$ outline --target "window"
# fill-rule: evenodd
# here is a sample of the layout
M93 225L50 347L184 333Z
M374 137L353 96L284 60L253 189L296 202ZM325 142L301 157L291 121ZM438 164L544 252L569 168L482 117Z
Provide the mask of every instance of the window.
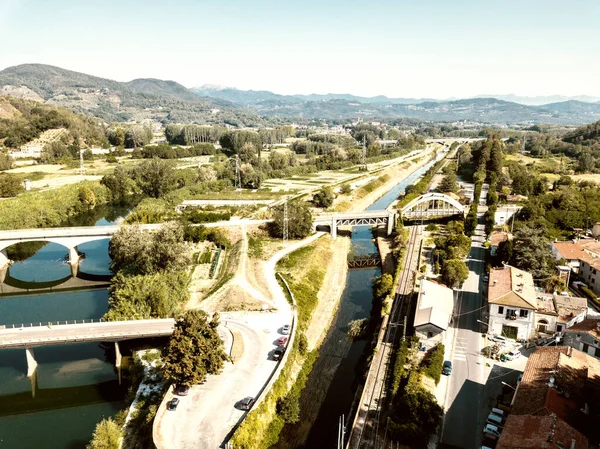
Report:
M595 348L594 356L596 357L600 357L600 348Z
M504 307L502 306L498 306L498 314L503 314L504 310Z
M582 353L583 352L587 353L588 351L589 345L585 343L583 343L582 349Z
M527 310L525 310L521 309L520 312L520 317L525 318L529 317L528 316L529 311Z
M563 330L563 326L559 324L558 324L556 328L557 332L561 332Z

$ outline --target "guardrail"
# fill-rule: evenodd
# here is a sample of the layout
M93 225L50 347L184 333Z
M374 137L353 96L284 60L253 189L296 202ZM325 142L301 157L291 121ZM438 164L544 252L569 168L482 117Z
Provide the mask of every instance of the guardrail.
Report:
M115 320L93 319L69 320L59 320L55 322L21 323L19 326L18 324L0 325L0 330L5 329L33 328L36 327L59 326L76 324L107 323L130 322L137 321L135 322L153 320L167 319L171 317L150 317L142 320L134 318L128 318Z

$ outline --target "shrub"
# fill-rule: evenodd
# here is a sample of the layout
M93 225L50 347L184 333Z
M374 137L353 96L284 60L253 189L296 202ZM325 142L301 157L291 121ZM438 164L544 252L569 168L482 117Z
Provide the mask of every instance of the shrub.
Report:
M421 363L420 369L422 373L430 377L434 380L436 384L439 383L440 378L443 367L444 359L444 354L445 348L443 344L439 344L429 351Z

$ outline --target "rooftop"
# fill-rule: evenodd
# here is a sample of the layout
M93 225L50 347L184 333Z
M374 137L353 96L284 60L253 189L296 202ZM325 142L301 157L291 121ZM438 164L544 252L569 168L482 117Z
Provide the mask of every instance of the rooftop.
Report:
M511 240L513 239L513 235L511 233L507 232L501 232L495 231L490 235L489 239L491 246L497 246L502 242L507 240Z
M537 312L543 314L558 316L558 321L563 322L568 322L574 317L587 311L587 299L585 298L565 296L556 294L542 294L537 296L537 303L538 305Z
M499 269L492 269L489 276L488 299L489 303L518 307L526 309L537 309L537 298L532 275L529 273L511 266L507 265Z
M518 416L511 413L508 417L500 438L495 449L544 449L548 448L579 449L588 449L588 438L565 422L553 416L538 416L524 415Z
M548 416L554 415L580 431L584 429L586 421L581 410L588 406L595 407L595 398L598 394L600 386L600 360L580 351L567 347L538 347L534 353L530 355L521 381L516 392L511 413L515 415L525 415Z
M562 241L552 242L552 244L564 259L569 260L581 259L587 256L593 256L600 257L600 242L590 239L586 239L582 240Z
M447 330L454 306L453 290L434 282L425 279L421 281L417 306L417 310L415 314L414 325L416 327L431 324L443 330Z
M590 266L596 269L600 269L600 257L595 257L591 255L586 252L584 252L582 258L581 256L579 260L584 262L588 264Z
M578 323L577 323L566 330L566 332L579 333L587 333L600 340L600 319L586 319Z

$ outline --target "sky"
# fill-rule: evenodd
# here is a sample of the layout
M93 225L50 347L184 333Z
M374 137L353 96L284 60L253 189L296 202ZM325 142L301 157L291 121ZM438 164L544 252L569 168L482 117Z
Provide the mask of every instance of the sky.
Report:
M0 0L0 69L24 63L42 63L121 81L142 78L171 79L188 87L215 84L244 89L267 90L282 94L345 93L367 96L381 95L417 98L463 98L482 94L553 95L600 95L600 61L598 57L600 4L599 0L389 0L306 0L298 1L276 0L200 0L172 1Z

